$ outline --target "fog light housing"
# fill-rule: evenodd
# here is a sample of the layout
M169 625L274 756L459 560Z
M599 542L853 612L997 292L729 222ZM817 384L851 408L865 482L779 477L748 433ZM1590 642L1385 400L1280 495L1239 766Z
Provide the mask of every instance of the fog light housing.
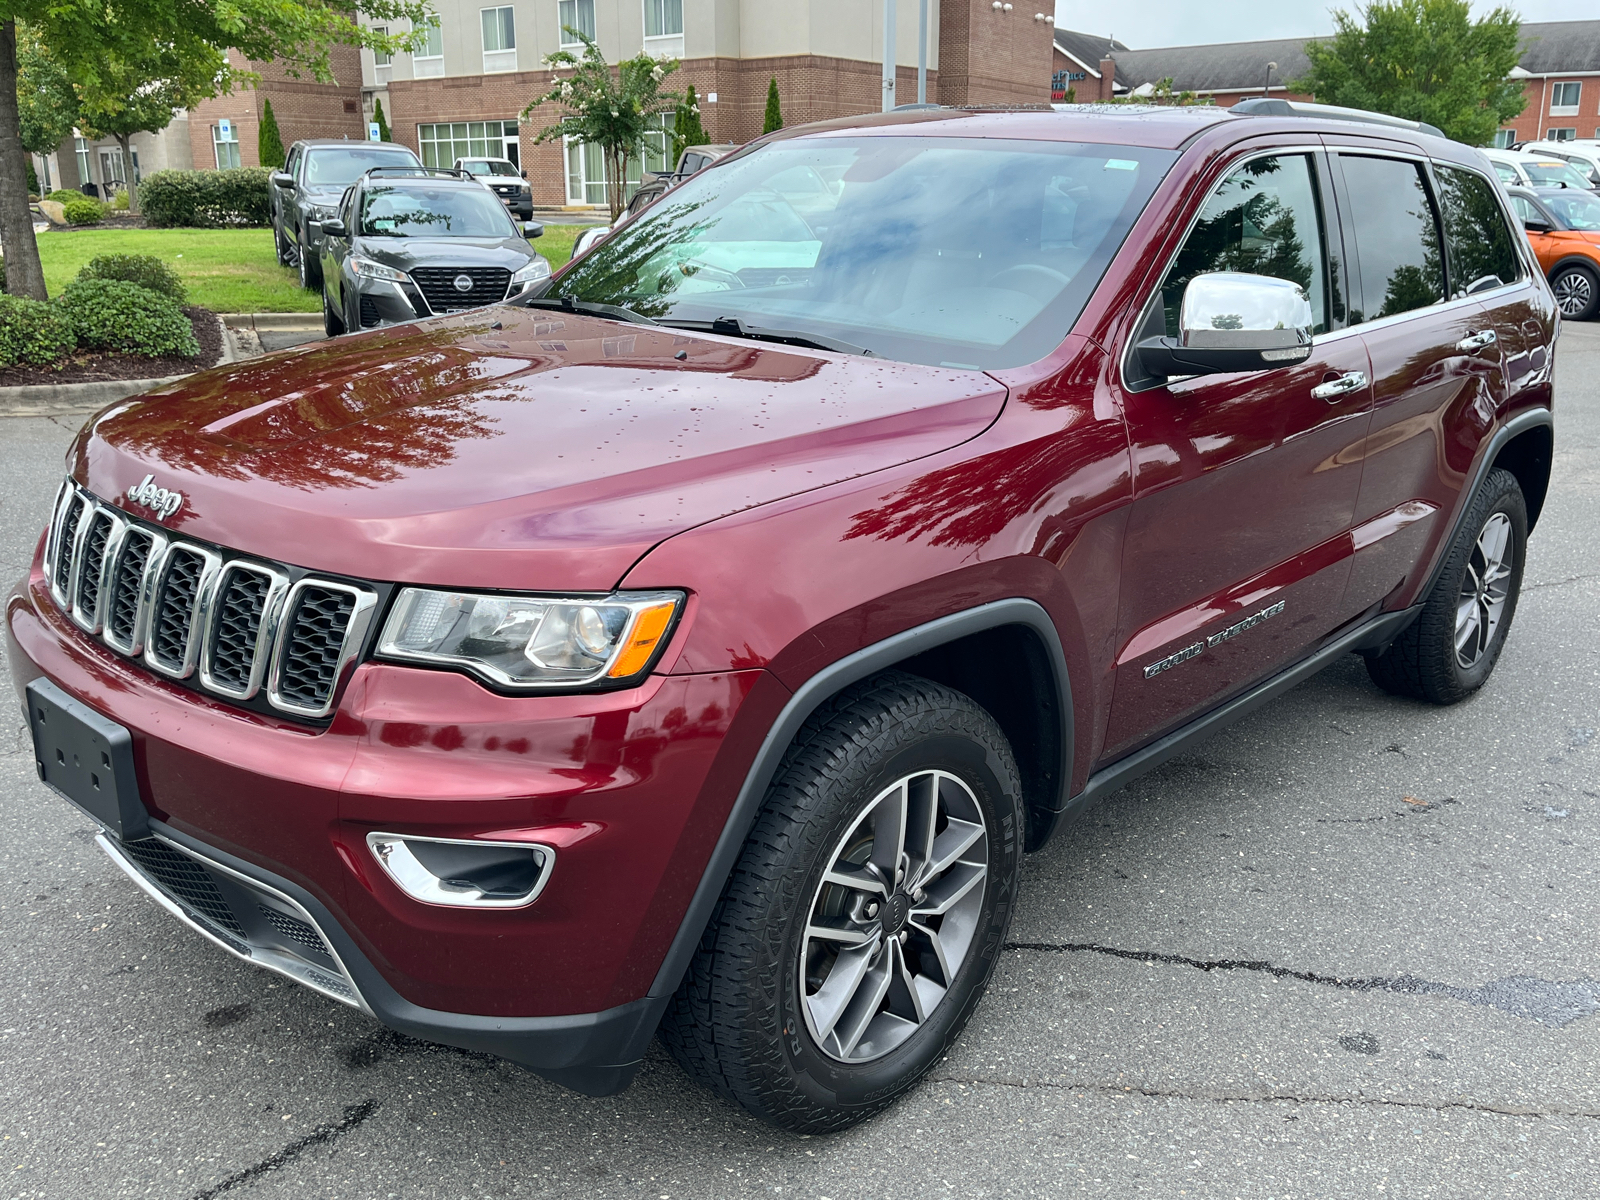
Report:
M533 843L431 838L374 831L367 835L368 848L392 881L411 898L430 905L467 908L519 908L533 903L542 891L554 866L555 852L551 847Z

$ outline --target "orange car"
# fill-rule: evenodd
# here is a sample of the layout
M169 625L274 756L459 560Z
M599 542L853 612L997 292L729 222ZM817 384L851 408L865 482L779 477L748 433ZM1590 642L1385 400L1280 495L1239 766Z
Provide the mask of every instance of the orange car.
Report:
M1581 320L1593 317L1600 306L1600 197L1588 190L1558 187L1527 188L1513 187L1507 189L1514 212L1521 218L1535 254L1546 273L1564 319Z

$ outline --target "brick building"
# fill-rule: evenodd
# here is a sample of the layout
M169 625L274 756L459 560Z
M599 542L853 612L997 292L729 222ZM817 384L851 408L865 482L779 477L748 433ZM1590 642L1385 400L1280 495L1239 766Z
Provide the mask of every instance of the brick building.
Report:
M203 169L230 166L282 166L278 163L263 164L259 161L258 142L263 106L270 99L284 147L301 138L348 137L355 141L366 138L366 123L361 110L361 51L351 46L334 46L330 58L334 82L323 84L304 78L292 78L280 63L251 63L233 51L228 56L235 67L252 70L261 78L256 86L236 88L226 95L201 102L189 111L188 129L193 166ZM220 122L225 117L229 122L228 137L224 138Z
M1057 29L1053 45L1054 92L1063 93L1070 86L1078 103L1138 97L1170 77L1174 91L1191 91L1204 101L1227 107L1246 97L1266 95L1289 99L1312 99L1311 95L1292 91L1289 85L1305 75L1310 66L1304 50L1309 38L1132 50L1108 38ZM1497 133L1496 145L1539 139L1600 139L1600 20L1522 24L1523 52L1510 76L1524 81L1525 111Z
M512 158L528 171L536 205L598 205L605 201L601 162L592 148L556 142L535 145L538 132L560 119L558 106L545 106L521 121L519 111L552 84L543 58L574 41L562 27L577 27L592 35L611 63L643 52L682 60L667 86L676 92L693 82L701 101L701 120L713 141L742 142L760 134L769 80L776 78L785 122L790 125L883 109L883 0L797 0L781 5L765 0L518 0L496 7L437 0L438 27L423 50L383 60L363 51L363 109L381 100L394 140L415 148L430 165L448 165L458 156L493 154ZM1046 104L1053 26L1049 16L1025 5L996 5L990 0L928 0L927 99L944 104ZM902 103L916 100L920 13L918 0L897 0L895 96ZM665 135L656 139L646 169L661 168Z

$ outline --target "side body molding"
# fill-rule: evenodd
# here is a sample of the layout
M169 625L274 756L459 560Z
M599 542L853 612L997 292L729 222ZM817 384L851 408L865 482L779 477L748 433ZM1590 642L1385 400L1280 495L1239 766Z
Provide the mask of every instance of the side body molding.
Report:
M1055 776L1065 788L1071 777L1070 759L1073 736L1071 690L1059 634L1045 610L1032 599L1014 598L995 601L909 629L844 657L819 671L797 689L769 730L744 781L683 920L647 995L662 1005L676 992L697 948L712 911L744 845L784 753L806 720L826 699L847 686L923 652L978 632L1016 624L1034 631L1044 646L1052 668L1063 725L1061 743L1063 760Z

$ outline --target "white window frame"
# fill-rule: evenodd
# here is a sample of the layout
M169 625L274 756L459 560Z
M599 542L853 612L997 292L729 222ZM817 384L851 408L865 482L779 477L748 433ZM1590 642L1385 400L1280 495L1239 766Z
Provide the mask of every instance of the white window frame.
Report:
M428 41L437 41L437 53L426 53L429 48L425 45L423 50L412 54L412 68L414 77L433 77L445 75L443 48L442 27L436 17L431 23L431 28L437 32Z
M565 50L583 46L581 40L570 40L566 30L569 26L581 29L592 39L596 38L594 0L558 0L559 46ZM586 12L588 16L587 29L580 16ZM569 20L564 15L570 9L573 17Z
M75 155L78 169L80 188L82 184L95 182L92 175L92 156L87 139L81 136L75 136L74 143Z
M1581 106L1582 81L1560 81L1552 85L1549 116L1576 116ZM1563 99L1569 95L1573 98L1570 103L1558 103L1558 98Z
M520 148L518 124L515 119L484 121L419 123L417 127L418 153L425 166L449 169L458 158L504 157L520 165Z
M215 163L218 170L236 168L242 165L238 137L238 127L236 123L230 122L227 139L221 137L221 126L213 124L211 128ZM223 150L224 146L231 147L228 157L233 161L223 163Z
M1509 149L1511 145L1516 139L1516 129L1502 128L1496 131L1492 145L1497 149Z
M1577 132L1575 127L1563 127L1561 128L1551 128L1546 131L1544 140L1552 142L1572 141L1576 139Z
M480 8L480 34L484 74L517 71L517 56L514 5L499 5ZM496 46L493 50L489 47L491 24L490 14L494 14L492 25L497 43L509 35L509 44ZM500 14L509 14L509 29L506 22Z
M392 65L392 55L375 49L373 55L375 69L389 69ZM373 31L380 35L388 35L388 26L376 26Z
M645 33L643 48L646 53L658 57L682 57L684 50L684 31L683 0L642 0L642 12ZM652 11L664 18L667 14L667 10L673 3L677 5L678 28L676 32L661 31L655 34L650 33Z

